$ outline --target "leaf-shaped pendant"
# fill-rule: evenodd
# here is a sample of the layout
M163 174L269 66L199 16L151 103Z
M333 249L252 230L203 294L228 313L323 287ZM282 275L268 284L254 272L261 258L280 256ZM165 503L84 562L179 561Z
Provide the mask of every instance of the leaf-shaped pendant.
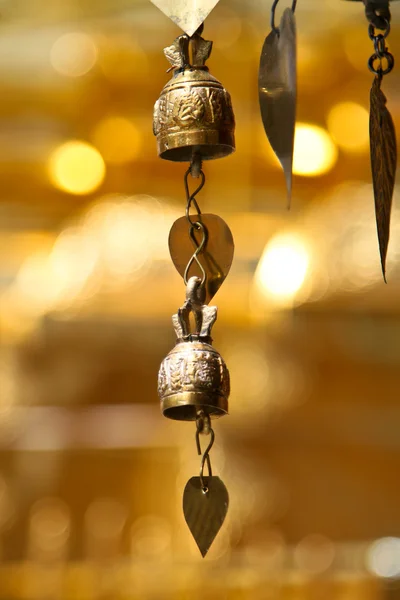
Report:
M383 277L386 283L386 260L389 238L392 201L395 179L397 157L396 136L393 121L390 113L386 106L386 98L381 89L381 77L376 76L371 89L370 98L370 149L377 229Z
M203 489L200 477L192 477L187 483L184 491L183 500L183 509L186 522L196 542L203 557L204 558L221 527L225 519L227 513L229 502L229 497L228 492L224 484L220 478L216 476L209 476L204 478L207 486L206 490Z
M204 21L219 1L220 0L150 0L156 6L188 35L191 37Z
M292 171L296 110L297 85L296 80L296 32L295 17L292 9L288 8L283 13L279 28L271 31L265 40L261 54L259 70L259 97L262 120L269 141L283 168L286 181L288 197L288 205L290 206L292 183Z
M223 219L215 215L209 214L192 215L192 220L201 222L207 230L207 242L202 252L197 256L206 273L206 303L208 304L223 283L229 272L232 263L234 252L234 243L231 231ZM193 229L194 240L188 233L188 222L186 217L180 217L172 226L169 236L169 247L171 258L177 270L182 277L197 245L200 245L202 234ZM186 277L197 276L203 276L196 261L192 261Z

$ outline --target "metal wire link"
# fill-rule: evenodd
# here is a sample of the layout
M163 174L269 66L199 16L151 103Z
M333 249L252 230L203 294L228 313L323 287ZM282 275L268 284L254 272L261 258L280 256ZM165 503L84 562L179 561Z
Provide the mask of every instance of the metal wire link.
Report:
M208 477L212 477L212 471L211 462L209 454L214 443L215 439L215 434L211 426L211 423L209 415L205 415L202 410L200 415L199 413L196 420L196 443L198 455L202 455L200 440L200 434L202 433L211 435L210 441L205 451L202 456L201 462L200 473L199 475L203 493L208 493L208 488L204 478L204 469L207 462Z
M194 191L190 194L189 185L189 175L192 175L192 164L186 172L184 176L184 182L187 202L185 214L189 225L189 235L195 247L195 251L189 260L184 273L184 282L186 286L188 282L188 276L190 268L195 261L201 271L202 277L201 285L204 285L206 280L206 273L198 257L203 251L206 245L208 238L208 232L206 227L200 220L193 220L190 216L190 210L193 205L198 215L201 215L201 211L196 198L197 194L201 191L205 183L205 175L201 168L199 171L200 183ZM200 242L195 238L195 230L202 232L202 238Z
M280 33L279 28L276 27L275 22L275 16L276 8L280 0L274 0L271 10L271 21L270 19L271 29L274 31L278 34ZM291 9L293 13L295 12L297 3L297 0L293 0L292 3L292 7Z
M192 171L191 165L187 170L184 176L184 182L187 202L186 209L186 217L190 225L194 224L190 217L190 210L193 205L200 216L201 211L196 199L196 197L201 190L204 186L205 182L205 174L201 169L199 174L201 179L200 183L194 191L190 194L188 179Z

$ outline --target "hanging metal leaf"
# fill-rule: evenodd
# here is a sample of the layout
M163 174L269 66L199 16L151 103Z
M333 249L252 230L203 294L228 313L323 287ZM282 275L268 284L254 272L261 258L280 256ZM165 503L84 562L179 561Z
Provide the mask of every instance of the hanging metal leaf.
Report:
M229 502L229 496L226 487L220 478L216 476L203 477L207 487L204 491L200 477L192 477L187 483L184 491L183 500L183 509L186 522L196 542L203 557L204 558L220 529L225 519L227 513Z
M233 260L234 250L234 243L232 234L226 222L218 216L210 214L191 215L193 221L202 223L207 231L207 241L203 251L197 256L204 269L206 274L206 303L209 303L224 281L228 274ZM197 246L201 244L202 232L193 228L192 232L194 239L188 234L189 225L186 217L180 217L172 226L169 236L169 248L172 261L178 272L183 277L187 266ZM187 275L189 279L193 276L203 276L196 261L192 261Z
M212 10L220 0L150 0L156 6L188 35L191 37L204 21Z
M374 80L370 95L370 148L376 218L383 277L386 283L386 260L389 238L392 201L395 179L397 157L396 136L393 121L390 113L386 106L386 98L381 89L381 77L377 76Z
M287 8L284 12L278 29L273 29L265 40L262 50L259 68L259 97L262 120L269 141L283 168L286 181L289 207L291 197L293 156L296 110L297 85L296 80L296 32L295 17L292 9Z

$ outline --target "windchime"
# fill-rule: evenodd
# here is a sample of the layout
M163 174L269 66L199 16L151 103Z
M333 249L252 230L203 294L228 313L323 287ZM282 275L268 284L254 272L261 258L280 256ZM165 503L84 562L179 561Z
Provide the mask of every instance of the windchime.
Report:
M211 55L212 43L202 37L205 19L219 0L151 0L185 32L163 51L171 66L172 78L165 86L155 104L153 129L157 140L158 154L162 159L189 163L184 178L186 202L185 214L173 224L169 236L169 247L172 260L185 283L185 300L172 319L177 340L175 346L161 364L158 379L158 391L164 416L175 420L194 422L197 452L201 457L199 475L188 480L183 495L183 510L186 522L204 558L226 517L229 501L228 491L221 479L212 472L210 454L215 438L211 420L227 414L230 388L229 373L224 360L212 345L212 328L217 316L217 307L208 305L228 274L233 259L234 241L228 226L218 215L201 213L198 196L205 184L203 161L225 157L235 150L234 126L235 120L229 93L217 79L210 74L206 62ZM295 12L297 0L291 0L277 27L275 13L279 0L273 0L271 11L271 30L264 42L259 65L259 98L261 115L267 137L283 168L289 205L291 199L293 154L296 114L296 33ZM385 45L390 29L389 0L363 0L369 24L369 35L374 45L374 53L367 64L375 76L371 91L370 130L372 171L378 233L383 275L389 236L390 215L396 168L396 141L394 127L381 86L383 76L392 70L395 61ZM204 436L208 442L203 452L200 440Z

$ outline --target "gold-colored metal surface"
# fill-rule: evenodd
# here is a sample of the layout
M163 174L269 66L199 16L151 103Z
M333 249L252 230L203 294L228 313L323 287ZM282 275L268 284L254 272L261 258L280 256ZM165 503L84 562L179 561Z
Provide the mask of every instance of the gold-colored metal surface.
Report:
M219 418L228 412L228 399L230 391L230 384L229 373L225 363L221 356L211 345L211 329L217 317L217 308L204 305L204 288L200 285L200 278L192 277L188 283L187 299L185 303L173 317L174 328L177 336L177 344L162 362L158 377L158 391L164 416L176 420L196 420L198 412L203 409L204 414ZM195 333L190 333L191 327L190 318L193 313L195 325Z
M189 61L189 54L186 36L181 36L164 52L174 68L173 78L167 83L155 105L153 129L157 139L158 154L161 158L179 162L191 160L194 154L200 155L203 160L220 158L231 154L235 148L234 128L235 122L230 95L218 80L210 74L204 64L211 51L211 43L196 35L192 43L193 56L191 65Z

